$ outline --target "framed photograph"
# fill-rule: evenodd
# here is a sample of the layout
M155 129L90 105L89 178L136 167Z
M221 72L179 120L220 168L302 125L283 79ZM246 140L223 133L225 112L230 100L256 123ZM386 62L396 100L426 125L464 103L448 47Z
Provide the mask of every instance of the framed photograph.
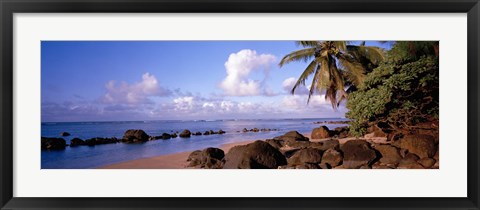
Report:
M446 0L400 2L396 1L252 1L134 1L6 1L1 1L1 126L0 205L1 209L251 209L366 209L377 208L408 209L478 209L478 116L479 5L477 0L458 1Z

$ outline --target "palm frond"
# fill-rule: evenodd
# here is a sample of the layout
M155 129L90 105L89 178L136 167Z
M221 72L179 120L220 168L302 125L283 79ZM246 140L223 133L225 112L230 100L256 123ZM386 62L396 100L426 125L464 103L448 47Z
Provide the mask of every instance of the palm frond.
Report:
M317 47L319 46L321 42L319 41L297 41L295 42L297 46L308 47Z
M346 51L347 49L347 45L346 41L335 41L333 42L335 46L335 47L339 49L341 51Z
M310 63L300 76L299 78L293 87L291 91L292 96L293 95L297 87L298 87L301 85L305 85L305 82L311 74L313 74L318 67L318 65L316 61L315 60Z
M364 78L365 70L365 69L362 65L349 56L342 54L338 55L338 60L341 67L350 73L348 77L353 84L358 85L362 83Z
M307 49L303 49L295 51L283 57L279 64L280 67L291 62L297 61L301 61L306 62L311 59L314 58L315 50L315 48L305 48Z

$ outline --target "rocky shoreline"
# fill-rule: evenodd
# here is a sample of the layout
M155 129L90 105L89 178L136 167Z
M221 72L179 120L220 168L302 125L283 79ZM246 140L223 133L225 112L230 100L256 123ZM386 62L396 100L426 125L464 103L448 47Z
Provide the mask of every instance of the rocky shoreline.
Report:
M235 146L226 150L211 147L191 152L187 157L185 153L186 168L221 169L439 169L439 149L438 134L433 133L413 133L393 136L374 128L368 130L371 132L360 138L349 136L348 127L340 127L330 130L324 125L313 129L309 139L296 131L291 131L271 139L253 141L247 144ZM142 130L127 130L121 139L113 138L95 138L84 140L76 138L71 140L70 147L83 146L81 145L92 146L101 144L120 143L138 143L160 139L166 140L177 137L188 138L193 135L198 135L187 130L177 133L169 134L165 133L160 136L149 136ZM63 150L67 145L65 140L61 138L48 138L42 137L42 150ZM222 134L221 130L217 132L208 131L208 135L217 134Z
M265 140L258 140L252 143L231 148L227 153L218 148L209 148L193 151L187 158L189 168L222 169L439 169L439 155L438 144L435 140L435 136L423 134L416 134L406 135L394 141L389 141L384 137L371 137L372 135L362 138L339 138L339 136L345 137L345 127L330 132L326 127L315 128L312 134L312 138L329 136L321 140L313 141L295 131L291 131L281 136Z
M131 129L126 131L121 139L114 137L109 138L107 137L97 137L83 140L79 138L73 138L70 142L70 144L66 144L66 140L62 138L54 137L41 137L41 150L63 150L68 146L72 147L83 146L92 146L104 144L127 143L140 143L155 140L166 140L179 137L182 138L190 138L191 136L212 135L219 135L227 133L220 128L218 131L208 130L203 133L199 131L195 132L191 132L190 130L186 129L180 132L178 131L170 133L164 133L158 136L152 136L148 135L145 131L137 129ZM263 128L261 129L255 128L248 130L245 127L243 132L257 132L278 131L278 129ZM63 132L59 135L63 137L70 136L71 134L67 132Z

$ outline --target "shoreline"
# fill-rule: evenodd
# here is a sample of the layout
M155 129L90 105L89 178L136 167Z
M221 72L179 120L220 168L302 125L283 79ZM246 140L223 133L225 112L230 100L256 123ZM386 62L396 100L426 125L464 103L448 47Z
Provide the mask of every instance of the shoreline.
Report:
M187 160L188 156L194 151L188 151L186 152L181 152L175 153L144 158L133 160L126 161L107 165L95 168L96 169L193 169L187 167L188 163ZM256 140L246 140L237 142L223 144L218 147L227 153L232 147L242 145L248 144L253 142Z
M195 169L190 167L187 167L188 163L187 161L188 157L193 151L179 152L170 154L154 156L152 157L138 159L121 162L97 167L94 169ZM228 143L220 145L218 148L223 150L226 154L232 147L236 146L245 145L253 142L257 140L243 140L238 142ZM327 140L325 139L311 139L311 133L302 133L305 137L309 138L311 142L317 142ZM337 139L342 144L348 141L358 139L354 137L349 137L345 138ZM370 141L379 143L385 141L383 138L376 139L371 137ZM260 140L265 141L265 138ZM202 148L198 150L205 149Z

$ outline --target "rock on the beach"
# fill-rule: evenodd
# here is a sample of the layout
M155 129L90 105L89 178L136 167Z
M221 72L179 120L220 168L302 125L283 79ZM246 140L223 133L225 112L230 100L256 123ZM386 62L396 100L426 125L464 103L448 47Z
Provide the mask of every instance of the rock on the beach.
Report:
M296 131L290 131L281 136L276 137L273 139L280 139L286 141L290 140L299 141L309 141L309 138L306 137Z
M313 139L322 139L331 137L330 132L330 130L325 126L320 126L322 127L315 128L312 130L311 137Z
M332 132L331 130L331 135L332 135L338 138L345 138L349 136L349 127L347 126L342 126L344 127L339 127L335 128Z
M246 145L232 147L229 152L225 156L225 163L223 168L230 169L276 169L280 166L288 164L286 158L276 149L269 144L263 141L256 141Z
M279 140L271 139L267 139L265 142L269 144L273 147L278 150L282 147L283 147L283 141Z
M149 135L147 135L143 130L139 130L131 129L125 132L123 137L122 140L124 142L128 143L145 142L149 140Z
M309 164L315 164L317 165L321 163L322 159L323 151L318 149L312 148L305 148L297 151L287 160L288 164L288 165L293 166Z
M223 167L223 163L222 161L225 155L223 150L222 150L218 148L207 148L203 150L202 151L198 150L191 153L188 158L187 160L189 163L188 167L195 167L213 169L219 169Z
M417 162L425 168L431 168L436 162L436 160L432 158L421 158L421 159L417 161Z
M343 159L343 155L338 151L332 148L330 148L324 152L322 157L321 166L326 166L321 168L332 168L342 164Z
M85 141L81 140L83 139L76 138L72 138L74 139L70 140L70 147L73 147L78 146L85 145Z
M377 144L373 145L374 149L378 151L381 155L380 162L386 164L398 164L402 158L400 155L399 151L396 147L389 145L384 145Z
M41 149L44 150L58 150L65 149L66 145L66 141L62 138L55 138L41 137Z
M420 158L416 155L412 153L408 153L399 163L397 167L399 169L423 169L424 167L418 163L417 162Z
M274 140L281 142L282 146L287 146L293 148L306 148L310 146L310 144L309 139L296 131L291 131L281 136L274 137Z
M191 136L191 132L188 130L183 130L179 135L180 137L185 138L189 138Z
M367 133L369 133L365 135L365 138L382 137L386 137L385 138L389 135L381 129L375 125L372 126L367 129Z
M418 135L407 135L403 137L403 138L399 140L394 142L393 145L400 148L408 150L409 153L413 153L420 157L420 158L429 157L433 157L435 154L437 150L435 143L435 140L433 136L421 134L416 134Z
M66 137L64 136L70 136L71 134L67 132L62 132L61 134L60 132L60 136Z
M352 141L348 141L340 147L342 151L344 156L343 163L344 168L357 169L363 166L369 165L372 161L376 159L376 154L374 150L370 148L369 143L363 140L350 140Z
M310 143L310 147L319 149L324 151L330 149L339 149L339 145L340 145L338 140L334 139L327 139L329 140L325 140L317 142L312 142Z

